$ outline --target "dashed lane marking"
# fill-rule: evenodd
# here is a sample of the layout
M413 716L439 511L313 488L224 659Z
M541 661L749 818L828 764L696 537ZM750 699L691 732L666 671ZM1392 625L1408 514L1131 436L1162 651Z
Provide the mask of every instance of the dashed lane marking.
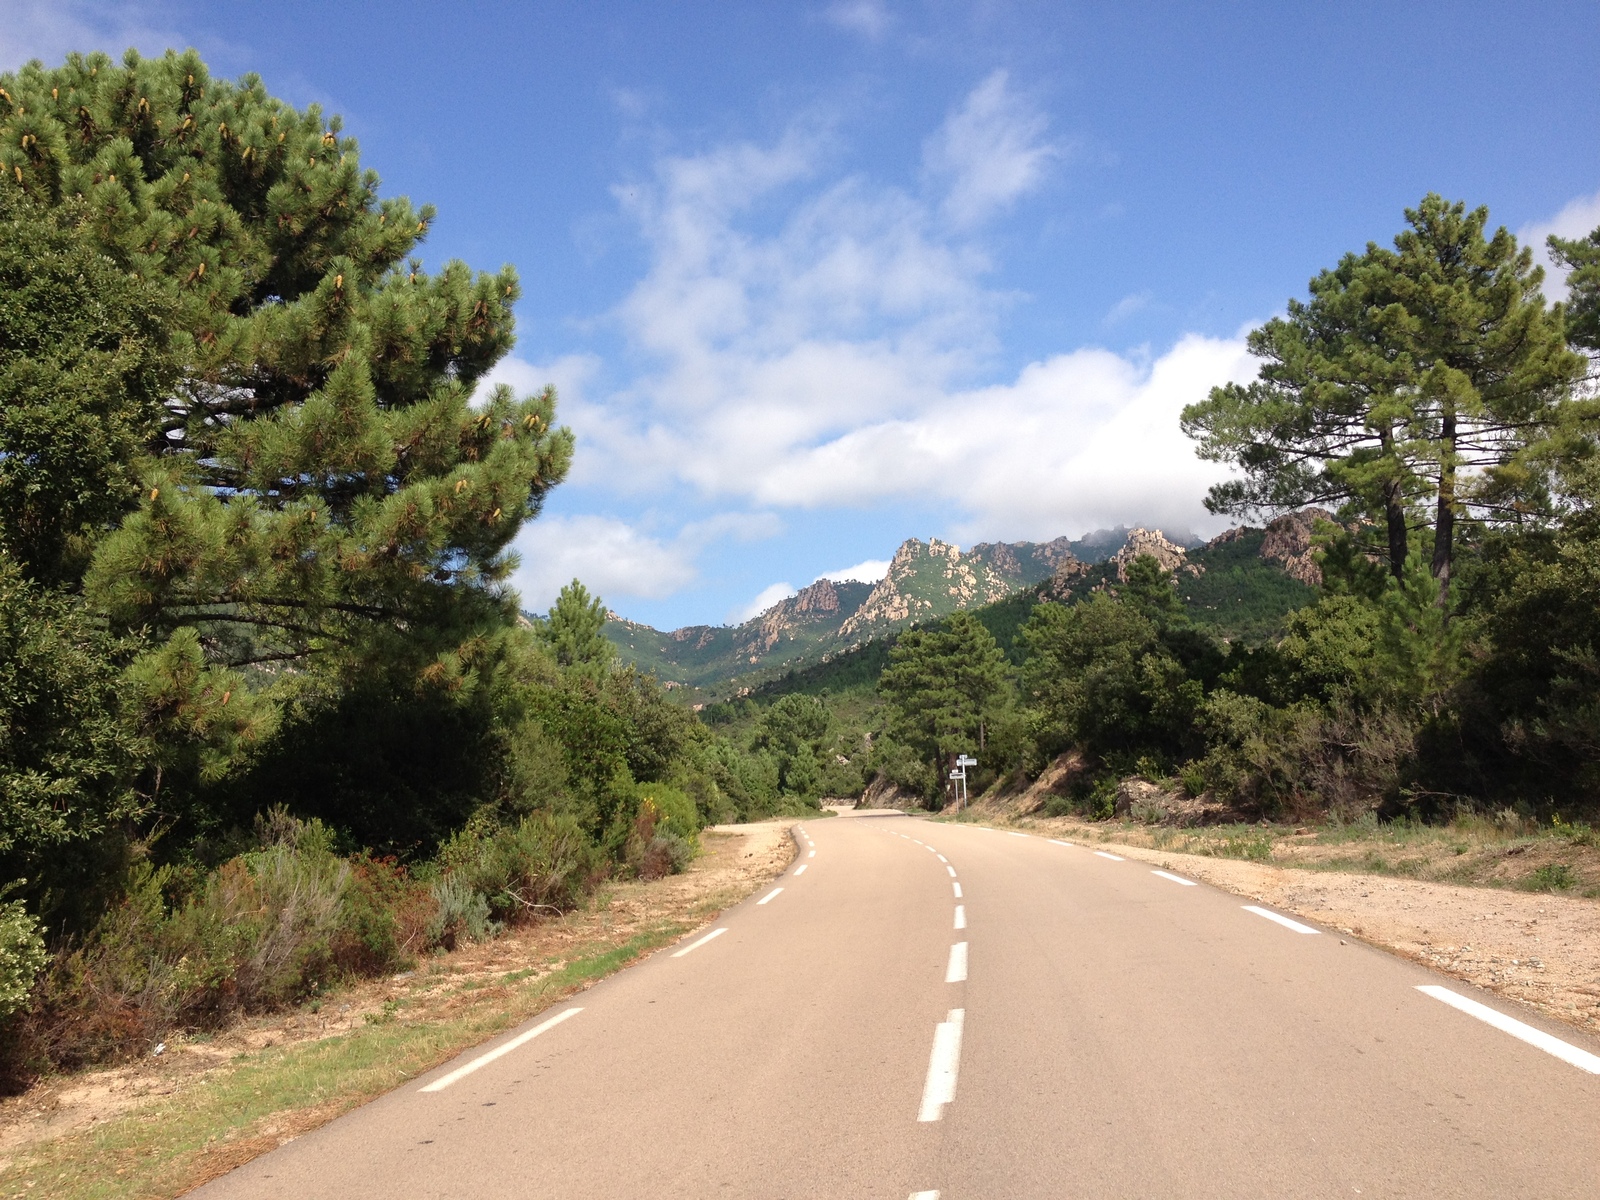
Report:
M1058 839L1049 839L1052 843L1063 846L1070 847L1075 844L1071 842Z
M954 1101L957 1084L964 1013L964 1009L953 1009L948 1012L947 1021L937 1024L918 1119L920 1123L940 1120L945 1105Z
M758 906L766 905L782 892L785 889L781 886L774 889L757 902Z
M954 868L947 863L947 871L952 878L956 876L956 872Z
M422 1087L420 1092L431 1093L442 1091L460 1080L530 1041L582 1011L582 1007L572 1007L483 1054L439 1079Z
M1175 883L1186 886L1199 886L1196 882L1172 873L1159 869L1153 869L1152 873L1160 877Z
M1253 905L1245 905L1244 909L1298 933L1312 935L1318 934L1320 931L1265 908Z
M671 957L681 957L704 945L727 931L726 926L712 931L691 944L673 953Z
M959 904L955 907L954 914L954 923L953 928L958 930L965 929L967 925L964 905Z
M936 1190L925 1190L911 1194L909 1200L939 1200L940 1193Z
M1585 1051L1483 1004L1438 985L1416 985L1418 990L1453 1007L1589 1073L1600 1075L1600 1056Z
M968 942L957 942L951 946L947 968L946 983L966 982L968 965Z
M793 871L793 876L798 876L804 873L807 869L808 864L802 864Z
M1095 855L1109 860L1121 862L1126 861L1123 857L1104 851L1094 851Z
M953 882L952 885L955 897L959 899L963 897L963 894L961 886L958 882Z

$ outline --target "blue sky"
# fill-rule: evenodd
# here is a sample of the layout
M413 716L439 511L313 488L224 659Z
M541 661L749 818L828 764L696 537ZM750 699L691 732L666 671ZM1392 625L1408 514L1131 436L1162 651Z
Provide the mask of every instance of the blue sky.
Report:
M1241 336L1345 251L1394 236L1405 208L1430 190L1490 207L1493 220L1534 238L1600 226L1600 9L1591 4L1096 4L848 0L785 4L202 3L3 0L0 69L78 49L196 45L219 75L257 72L278 96L340 113L388 190L440 208L425 257L520 269L519 345L498 376L526 389L554 380L580 444L573 474L519 541L524 601L539 609L575 574L624 615L663 627L731 619L828 571L870 576L904 538L1037 540L1127 522L1209 534L1222 526L1199 502L1218 468L1197 461L1176 427L1176 411L1217 383L1251 373Z

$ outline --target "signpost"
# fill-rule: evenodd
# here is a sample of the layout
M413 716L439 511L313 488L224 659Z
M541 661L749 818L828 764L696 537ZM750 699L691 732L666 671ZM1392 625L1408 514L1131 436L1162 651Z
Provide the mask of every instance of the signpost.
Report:
M975 758L962 754L957 757L955 769L951 771L949 778L956 783L956 808L959 812L967 799L967 768L977 766L978 762Z

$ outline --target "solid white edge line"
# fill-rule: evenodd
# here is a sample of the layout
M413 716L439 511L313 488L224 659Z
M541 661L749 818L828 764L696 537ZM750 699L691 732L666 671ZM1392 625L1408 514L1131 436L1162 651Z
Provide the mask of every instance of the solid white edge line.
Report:
M673 953L670 957L681 957L704 945L727 931L726 927L720 927L708 933L688 946Z
M1592 1074L1600 1075L1600 1056L1585 1051L1483 1004L1438 985L1416 985L1418 990L1552 1055L1573 1066Z
M768 903L772 900L784 890L782 886L775 888L760 900L756 902L758 906L764 905Z
M1255 905L1241 906L1246 910L1301 934L1318 934L1320 931L1272 911Z
M793 876L798 876L804 873L807 869L808 864L802 864L793 871Z
M955 907L953 928L958 930L967 928L967 925L964 904L959 904Z
M439 1079L422 1087L419 1091L427 1093L442 1091L465 1077L525 1044L536 1037L582 1011L582 1007L572 1007L476 1058Z
M963 897L963 894L961 886L958 882L952 882L955 897L959 899Z
M1070 847L1075 844L1071 842L1058 839L1049 839L1052 843L1063 846Z
M947 871L952 878L956 876L956 872L953 866L946 864L947 868Z
M944 1105L954 1101L957 1085L964 1009L951 1009L946 1021L936 1025L934 1040L918 1118L918 1122L932 1122L940 1119Z
M1121 862L1126 861L1123 857L1107 852L1098 850L1094 852L1095 855L1109 860Z
M945 982L950 983L966 982L968 970L968 943L964 941L952 945L950 951Z
M1166 871L1159 869L1153 869L1151 873L1168 880L1186 886L1199 886L1196 882Z

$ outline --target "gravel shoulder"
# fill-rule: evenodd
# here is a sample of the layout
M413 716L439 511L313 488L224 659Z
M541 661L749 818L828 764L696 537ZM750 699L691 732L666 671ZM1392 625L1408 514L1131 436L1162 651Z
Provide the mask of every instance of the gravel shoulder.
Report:
M185 1192L364 1103L678 938L779 875L794 857L793 818L710 828L701 833L702 852L685 873L650 882L630 881L606 886L586 909L424 960L414 971L345 988L310 1007L256 1017L212 1037L174 1038L156 1058L42 1081L22 1095L0 1101L0 1196L105 1197L171 1197Z

